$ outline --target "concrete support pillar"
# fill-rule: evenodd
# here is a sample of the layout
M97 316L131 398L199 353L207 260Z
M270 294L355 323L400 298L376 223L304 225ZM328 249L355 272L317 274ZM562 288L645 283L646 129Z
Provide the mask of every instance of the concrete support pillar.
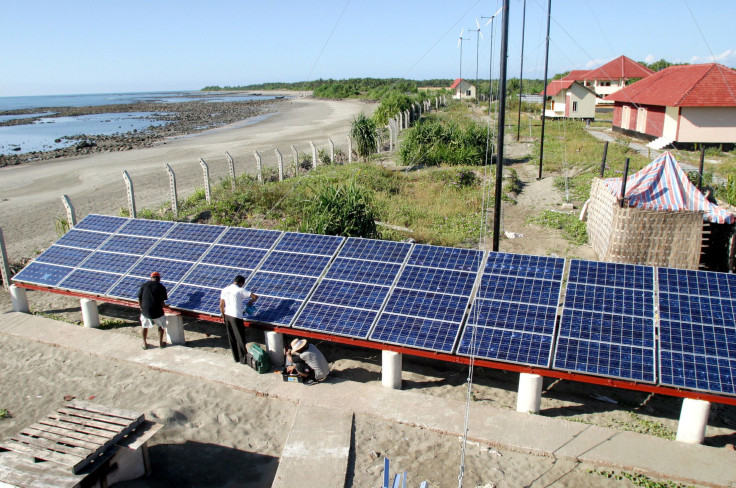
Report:
M170 193L171 207L174 217L178 217L178 198L177 191L175 174L172 168L168 164L164 164L169 177L170 189Z
M181 314L177 312L165 312L166 322L166 334L168 343L174 345L185 345L185 340L183 322L183 318Z
M703 442L710 411L710 402L695 399L685 398L683 401L676 437L677 441L694 444L700 444Z
M278 171L279 181L283 181L284 176L284 172L283 157L281 153L277 147L275 150L276 157L277 155Z
M539 413L541 404L541 395L543 383L543 377L537 374L521 373L519 380L519 387L517 397L517 411L527 413Z
M317 166L318 162L317 155L317 149L313 141L309 141L312 149L312 166L314 170Z
M335 161L335 147L334 142L330 139L332 138L328 138L328 142L330 147L330 163L334 165Z
M385 387L395 389L401 389L402 383L402 354L397 352L383 350L382 353L382 385Z
M253 152L253 153L256 159L256 163L257 177L258 182L263 183L262 161L261 157L257 150Z
M25 288L18 287L15 285L10 285L10 290L12 306L12 310L16 312L29 313L30 311L26 292Z
M201 157L198 162L202 168L203 172L204 187L205 191L206 202L211 203L211 193L209 173L208 166L206 162Z
M123 170L122 173L126 185L129 211L129 216L132 218L136 218L136 208L134 196L134 192L132 180L126 170Z
M69 229L73 228L77 223L75 211L71 201L68 196L64 194L61 196L62 202L65 207L67 213L67 217L68 225Z
M96 301L91 299L82 298L80 301L81 308L83 321L84 326L90 328L99 328L100 322L98 310Z
M231 190L235 191L235 180L236 180L234 164L234 160L230 154L226 150L225 154L228 161L228 167L231 184Z
M264 331L266 348L269 353L271 363L274 368L281 368L284 364L284 349L283 334L272 331Z
M403 117L404 118L403 112L399 112L398 117L399 129L403 129L404 125Z

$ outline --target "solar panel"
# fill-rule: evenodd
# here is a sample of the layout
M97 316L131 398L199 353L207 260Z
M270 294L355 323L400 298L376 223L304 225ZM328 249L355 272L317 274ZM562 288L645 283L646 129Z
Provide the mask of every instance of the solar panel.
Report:
M268 323L279 326L289 326L302 303L302 300L296 300L269 296L259 295L259 299L257 303L257 313L251 316L247 316L246 320Z
M141 255L145 254L151 247L157 243L157 239L133 236L119 235L112 235L100 248L100 250L106 251L126 253L130 254Z
M401 268L400 264L378 262L355 259L349 259L337 257L326 273L325 278L333 279L339 281L353 281L370 284L390 286L394 281L398 273Z
M247 247L266 250L270 249L283 233L282 231L243 228L237 227L229 227L219 240L218 244L242 247Z
M185 284L180 284L173 289L169 296L169 304L174 307L186 310L219 316L220 315L219 304L221 290L212 288L208 288Z
M420 244L422 245L415 245L408 260L407 264L432 268L450 269L461 271L477 271L481 265L482 253L475 250L435 246Z
M111 234L79 230L75 227L69 231L56 242L55 245L73 247L93 250L98 248L102 243L110 237Z
M177 223L166 235L166 239L171 239L192 242L211 243L215 242L220 235L226 230L226 227L221 226L186 223Z
M317 279L313 277L292 276L276 273L271 273L258 271L250 280L247 284L246 288L258 295L267 295L272 297L304 300L316 283Z
M130 276L126 276L116 283L107 293L111 297L137 301L137 294L139 289L142 284L149 280L149 278ZM160 281L166 287L167 292L171 292L176 285L176 282L165 280Z
M54 264L72 267L75 267L90 255L92 251L83 249L63 247L63 246L54 245L35 258L35 262L41 262L50 264Z
M348 258L398 264L403 263L412 246L408 243L359 238L349 238L339 253L339 258Z
M736 275L701 271L658 268L660 328L659 352L660 384L716 393L736 394Z
M315 302L326 304L339 305L352 308L358 308L378 311L383 303L389 291L389 287L337 281L325 279L318 285L310 299L310 303Z
M652 267L638 265L572 260L555 356L554 368L628 380L650 382L655 382L654 343L654 276Z
M219 245L213 245L203 257L201 262L210 264L221 265L239 268L255 269L267 253L267 250L259 249L253 249Z
M153 238L159 238L164 236L177 223L168 221L145 220L139 219L130 219L124 226L117 231L118 234Z
M114 233L121 227L128 222L128 218L91 214L87 216L74 226L74 229L96 231L110 233Z
M416 348L448 353L452 352L453 347L460 328L460 324L451 322L420 317L398 315L390 313L384 313L371 335L373 340L403 345Z
M304 276L319 277L322 273L330 260L329 256L310 255L298 254L290 252L286 252L272 251L267 257L259 269L265 271Z
M144 278L149 278L152 272L157 271L161 274L161 279L177 282L183 278L186 273L190 270L193 265L191 262L149 257L144 257L129 271L129 275Z
M13 280L26 283L56 287L67 275L73 271L73 268L54 265L34 261L27 266L12 278Z
M491 252L487 257L477 294L470 310L457 350L458 354L534 366L548 367L550 363L555 326L565 260L561 258Z
M302 329L318 331L337 335L353 337L366 337L377 314L375 311L337 306L309 301L301 312L295 325Z
M251 270L241 269L219 266L204 264L198 264L192 268L182 281L184 283L213 288L221 289L231 284L237 275L241 275L247 278Z
M120 274L126 273L141 257L135 255L104 252L96 252L83 263L79 267L84 269L96 271L103 271Z
M187 242L163 239L150 250L149 256L156 257L193 262L198 260L208 249L211 245L202 243Z
M326 256L333 256L345 238L335 236L321 235L303 234L291 232L286 232L276 245L274 249L278 251L288 251L296 253L311 254Z
M105 295L115 282L121 278L121 274L114 274L97 271L84 270L80 269L75 269L61 282L57 286L64 289L81 292L92 293L96 295Z
M407 266L401 275L396 286L401 288L405 288L415 290L426 290L441 293L465 296L469 296L472 290L476 275L475 273L454 271L445 269L437 269L415 266Z

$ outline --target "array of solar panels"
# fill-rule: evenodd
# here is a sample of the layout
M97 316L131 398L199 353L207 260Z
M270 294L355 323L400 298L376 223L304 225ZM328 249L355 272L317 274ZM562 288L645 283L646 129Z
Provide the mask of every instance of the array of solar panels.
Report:
M561 258L520 255L365 239L89 215L13 278L17 281L105 297L136 300L139 287L153 271L160 271L173 308L219 316L219 292L239 274L246 277L246 288L260 295L257 311L251 321L451 354L731 395L736 393L736 275L633 265L571 260L562 304L565 261Z

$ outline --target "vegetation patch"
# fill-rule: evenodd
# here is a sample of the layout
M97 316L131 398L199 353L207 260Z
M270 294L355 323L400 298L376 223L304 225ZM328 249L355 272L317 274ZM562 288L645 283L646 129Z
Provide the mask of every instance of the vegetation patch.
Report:
M482 165L485 159L487 142L487 128L473 122L467 122L462 125L454 121L442 121L432 118L421 119L414 127L406 131L398 153L398 157L402 164L411 166L422 165L432 166L449 165Z
M5 420L3 419L11 418L11 415L7 409L2 408L1 410L0 408L0 420Z
M615 471L599 470L593 469L588 471L588 473L599 475L609 479L613 479L619 481L628 480L636 486L648 488L692 488L691 485L685 485L666 480L668 481L656 481L642 474L623 472L618 473Z
M588 242L588 238L586 224L578 219L576 215L573 215L549 210L545 210L540 215L531 217L527 219L527 223L536 224L545 227L561 230L562 237L576 245L582 245Z

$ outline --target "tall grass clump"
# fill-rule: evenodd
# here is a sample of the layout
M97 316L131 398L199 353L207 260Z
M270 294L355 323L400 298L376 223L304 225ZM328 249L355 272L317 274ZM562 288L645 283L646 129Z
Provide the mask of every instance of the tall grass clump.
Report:
M473 122L463 125L453 122L448 122L431 119L422 119L415 126L405 132L405 137L399 149L399 160L406 165L419 165L436 166L444 164L451 165L480 165L484 162L486 147L486 129L482 126Z
M350 135L355 144L356 153L365 160L369 156L375 152L377 147L377 127L374 120L365 116L362 111L354 120L351 127Z
M328 183L318 188L314 196L305 207L300 232L319 234L353 237L376 238L378 234L375 222L375 213L373 209L370 194L353 180L347 185Z

